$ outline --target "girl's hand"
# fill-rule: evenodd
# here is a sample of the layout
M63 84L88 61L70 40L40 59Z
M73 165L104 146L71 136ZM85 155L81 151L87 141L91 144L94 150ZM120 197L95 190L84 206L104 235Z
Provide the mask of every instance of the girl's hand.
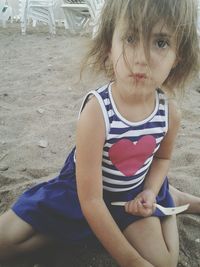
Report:
M133 266L136 267L154 267L152 264L143 259L141 259L143 260L135 263L134 264Z
M135 259L130 262L125 266L121 266L124 267L156 267L154 266L150 263L141 257L142 258L139 258Z
M153 265L145 260L142 260L142 263L141 261L134 264L133 266L136 267L155 267Z
M154 193L153 192L153 191L147 189L138 194L136 198L131 201L130 201L125 204L125 208L126 212L127 212L134 215L145 217L151 216L155 209L154 204L156 202L156 198Z

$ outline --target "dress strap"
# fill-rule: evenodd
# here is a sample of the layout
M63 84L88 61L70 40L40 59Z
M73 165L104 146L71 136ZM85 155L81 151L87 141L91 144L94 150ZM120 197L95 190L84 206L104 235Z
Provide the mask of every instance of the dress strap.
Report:
M169 109L168 105L169 107L168 99L166 95L161 89L157 89L158 96L159 100L159 110L163 105L163 107L165 114L165 132L169 131L168 130L169 120Z

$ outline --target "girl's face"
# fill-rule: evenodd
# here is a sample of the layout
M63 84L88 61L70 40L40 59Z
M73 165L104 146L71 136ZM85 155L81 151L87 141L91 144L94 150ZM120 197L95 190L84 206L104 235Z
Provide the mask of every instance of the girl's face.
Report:
M140 89L140 92L148 92L162 86L162 85L167 78L172 68L175 67L176 61L176 46L175 39L168 28L163 26L160 22L153 27L148 46L149 52L149 56L148 61L145 55L143 43L138 36L140 34L123 36L123 26L117 26L114 32L112 43L112 47L110 53L110 58L112 62L114 70L116 82L119 86L125 90L131 91L135 88Z

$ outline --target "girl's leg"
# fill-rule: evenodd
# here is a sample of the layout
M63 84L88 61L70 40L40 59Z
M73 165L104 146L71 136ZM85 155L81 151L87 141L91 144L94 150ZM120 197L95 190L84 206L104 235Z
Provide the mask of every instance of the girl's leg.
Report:
M0 216L0 261L10 259L13 257L23 253L30 252L39 248L43 246L51 243L52 241L51 239L43 235L38 233L27 223L20 218L11 210L7 211L7 212Z
M176 222L176 217L169 216L162 220L164 222L160 222L159 218L154 217L150 217L142 219L130 225L125 229L124 234L127 239L140 254L145 259L150 262L153 266L166 267L176 267L178 261L179 247L178 232Z
M193 195L183 192L182 192L170 185L169 188L169 190L174 200L176 206L184 205L189 203L190 205L188 209L183 213L187 213L200 214L200 197L197 197Z

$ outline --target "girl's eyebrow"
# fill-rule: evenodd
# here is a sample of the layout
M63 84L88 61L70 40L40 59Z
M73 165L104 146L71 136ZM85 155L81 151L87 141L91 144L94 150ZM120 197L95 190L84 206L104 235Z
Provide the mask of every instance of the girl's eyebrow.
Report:
M160 33L155 33L151 34L154 36L152 37L165 38L171 38L172 37L171 34L163 32L158 32Z

